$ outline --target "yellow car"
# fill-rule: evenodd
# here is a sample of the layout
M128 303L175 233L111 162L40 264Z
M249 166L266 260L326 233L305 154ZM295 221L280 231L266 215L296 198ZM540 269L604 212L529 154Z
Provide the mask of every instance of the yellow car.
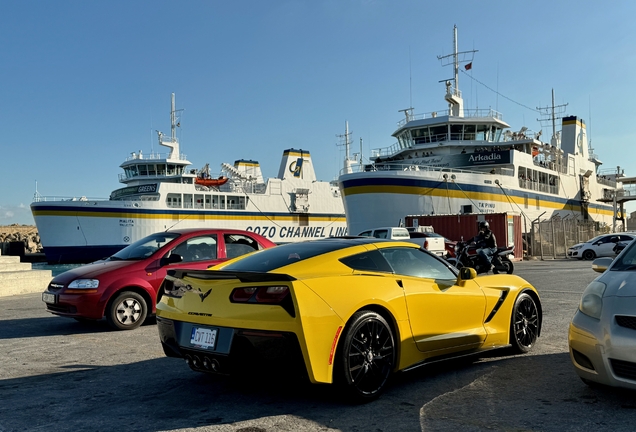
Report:
M252 253L205 270L171 270L162 285L163 295L156 309L160 340L167 356L184 358L189 366L196 371L226 374L240 374L257 371L263 374L290 374L296 365L312 383L333 383L341 385L355 398L364 400L377 397L386 385L391 373L411 369L434 361L506 347L518 353L526 352L534 346L541 330L542 308L537 290L521 277L510 275L476 276L474 269L464 268L459 271L441 259L412 243L371 238L328 238L320 240L288 244Z

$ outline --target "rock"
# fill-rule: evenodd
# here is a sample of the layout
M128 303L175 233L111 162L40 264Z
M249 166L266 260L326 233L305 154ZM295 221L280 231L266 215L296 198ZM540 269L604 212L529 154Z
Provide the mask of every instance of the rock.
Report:
M0 243L5 243L7 244L11 242L20 241L24 242L26 253L35 253L42 252L43 248L41 244L39 235L35 226L29 225L23 225L13 224L8 226L0 226ZM0 251L2 251L3 247L0 247Z

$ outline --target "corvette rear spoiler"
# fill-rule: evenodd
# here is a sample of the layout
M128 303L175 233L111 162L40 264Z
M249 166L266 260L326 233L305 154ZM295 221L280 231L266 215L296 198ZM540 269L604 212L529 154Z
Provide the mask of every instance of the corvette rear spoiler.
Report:
M175 278L182 279L187 276L192 278L204 280L220 280L237 279L241 282L263 282L286 281L293 281L297 279L287 274L282 274L263 272L228 271L218 270L172 269L167 272L168 276Z

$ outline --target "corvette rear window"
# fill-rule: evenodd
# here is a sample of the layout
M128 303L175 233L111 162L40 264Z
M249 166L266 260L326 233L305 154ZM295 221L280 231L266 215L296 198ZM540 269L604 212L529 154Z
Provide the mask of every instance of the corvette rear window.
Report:
M278 246L269 249L265 249L242 259L223 268L223 270L242 271L249 271L266 272L300 261L319 255L334 251L342 248L352 246L352 244L334 239L329 239L322 241L316 241L292 243Z

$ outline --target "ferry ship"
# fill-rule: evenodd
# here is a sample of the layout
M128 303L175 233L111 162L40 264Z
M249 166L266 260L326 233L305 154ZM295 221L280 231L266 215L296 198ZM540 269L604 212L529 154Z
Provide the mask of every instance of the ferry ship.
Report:
M346 234L346 222L341 194L336 184L317 180L309 151L293 148L284 150L277 178L264 180L258 161L240 159L231 164L221 163L221 176L210 176L208 164L202 169L189 169L191 164L181 152L175 129L178 125L174 94L172 94L171 111L171 137L158 132L159 144L169 150L165 153L132 153L120 166L124 172L119 175L119 182L126 186L112 191L109 199L89 199L84 197L67 199L43 197L37 191L31 209L48 263L87 263L109 256L126 246L152 233L176 227L182 228L215 227L247 230L260 234L277 243L284 243Z
M378 226L395 226L405 220L406 215L513 213L520 214L524 220L523 231L529 231L534 220L555 217L571 217L614 225L624 212L617 205L616 197L621 195L621 169L607 174L601 170L602 163L589 146L585 122L577 116L561 117L561 130L557 132L554 101L547 113L551 115L553 133L549 143L541 141L542 132L533 132L526 127L512 131L499 112L489 109L466 109L458 85L459 65L463 61L469 70L473 59L465 55L476 51L457 52L457 27L454 27L454 54L438 57L454 67L454 78L446 82L445 101L449 104L447 109L420 115L413 115L413 108L402 110L405 115L392 135L398 141L390 147L374 150L368 163L351 161L347 153L347 161L338 181L344 202L349 234L353 234Z

